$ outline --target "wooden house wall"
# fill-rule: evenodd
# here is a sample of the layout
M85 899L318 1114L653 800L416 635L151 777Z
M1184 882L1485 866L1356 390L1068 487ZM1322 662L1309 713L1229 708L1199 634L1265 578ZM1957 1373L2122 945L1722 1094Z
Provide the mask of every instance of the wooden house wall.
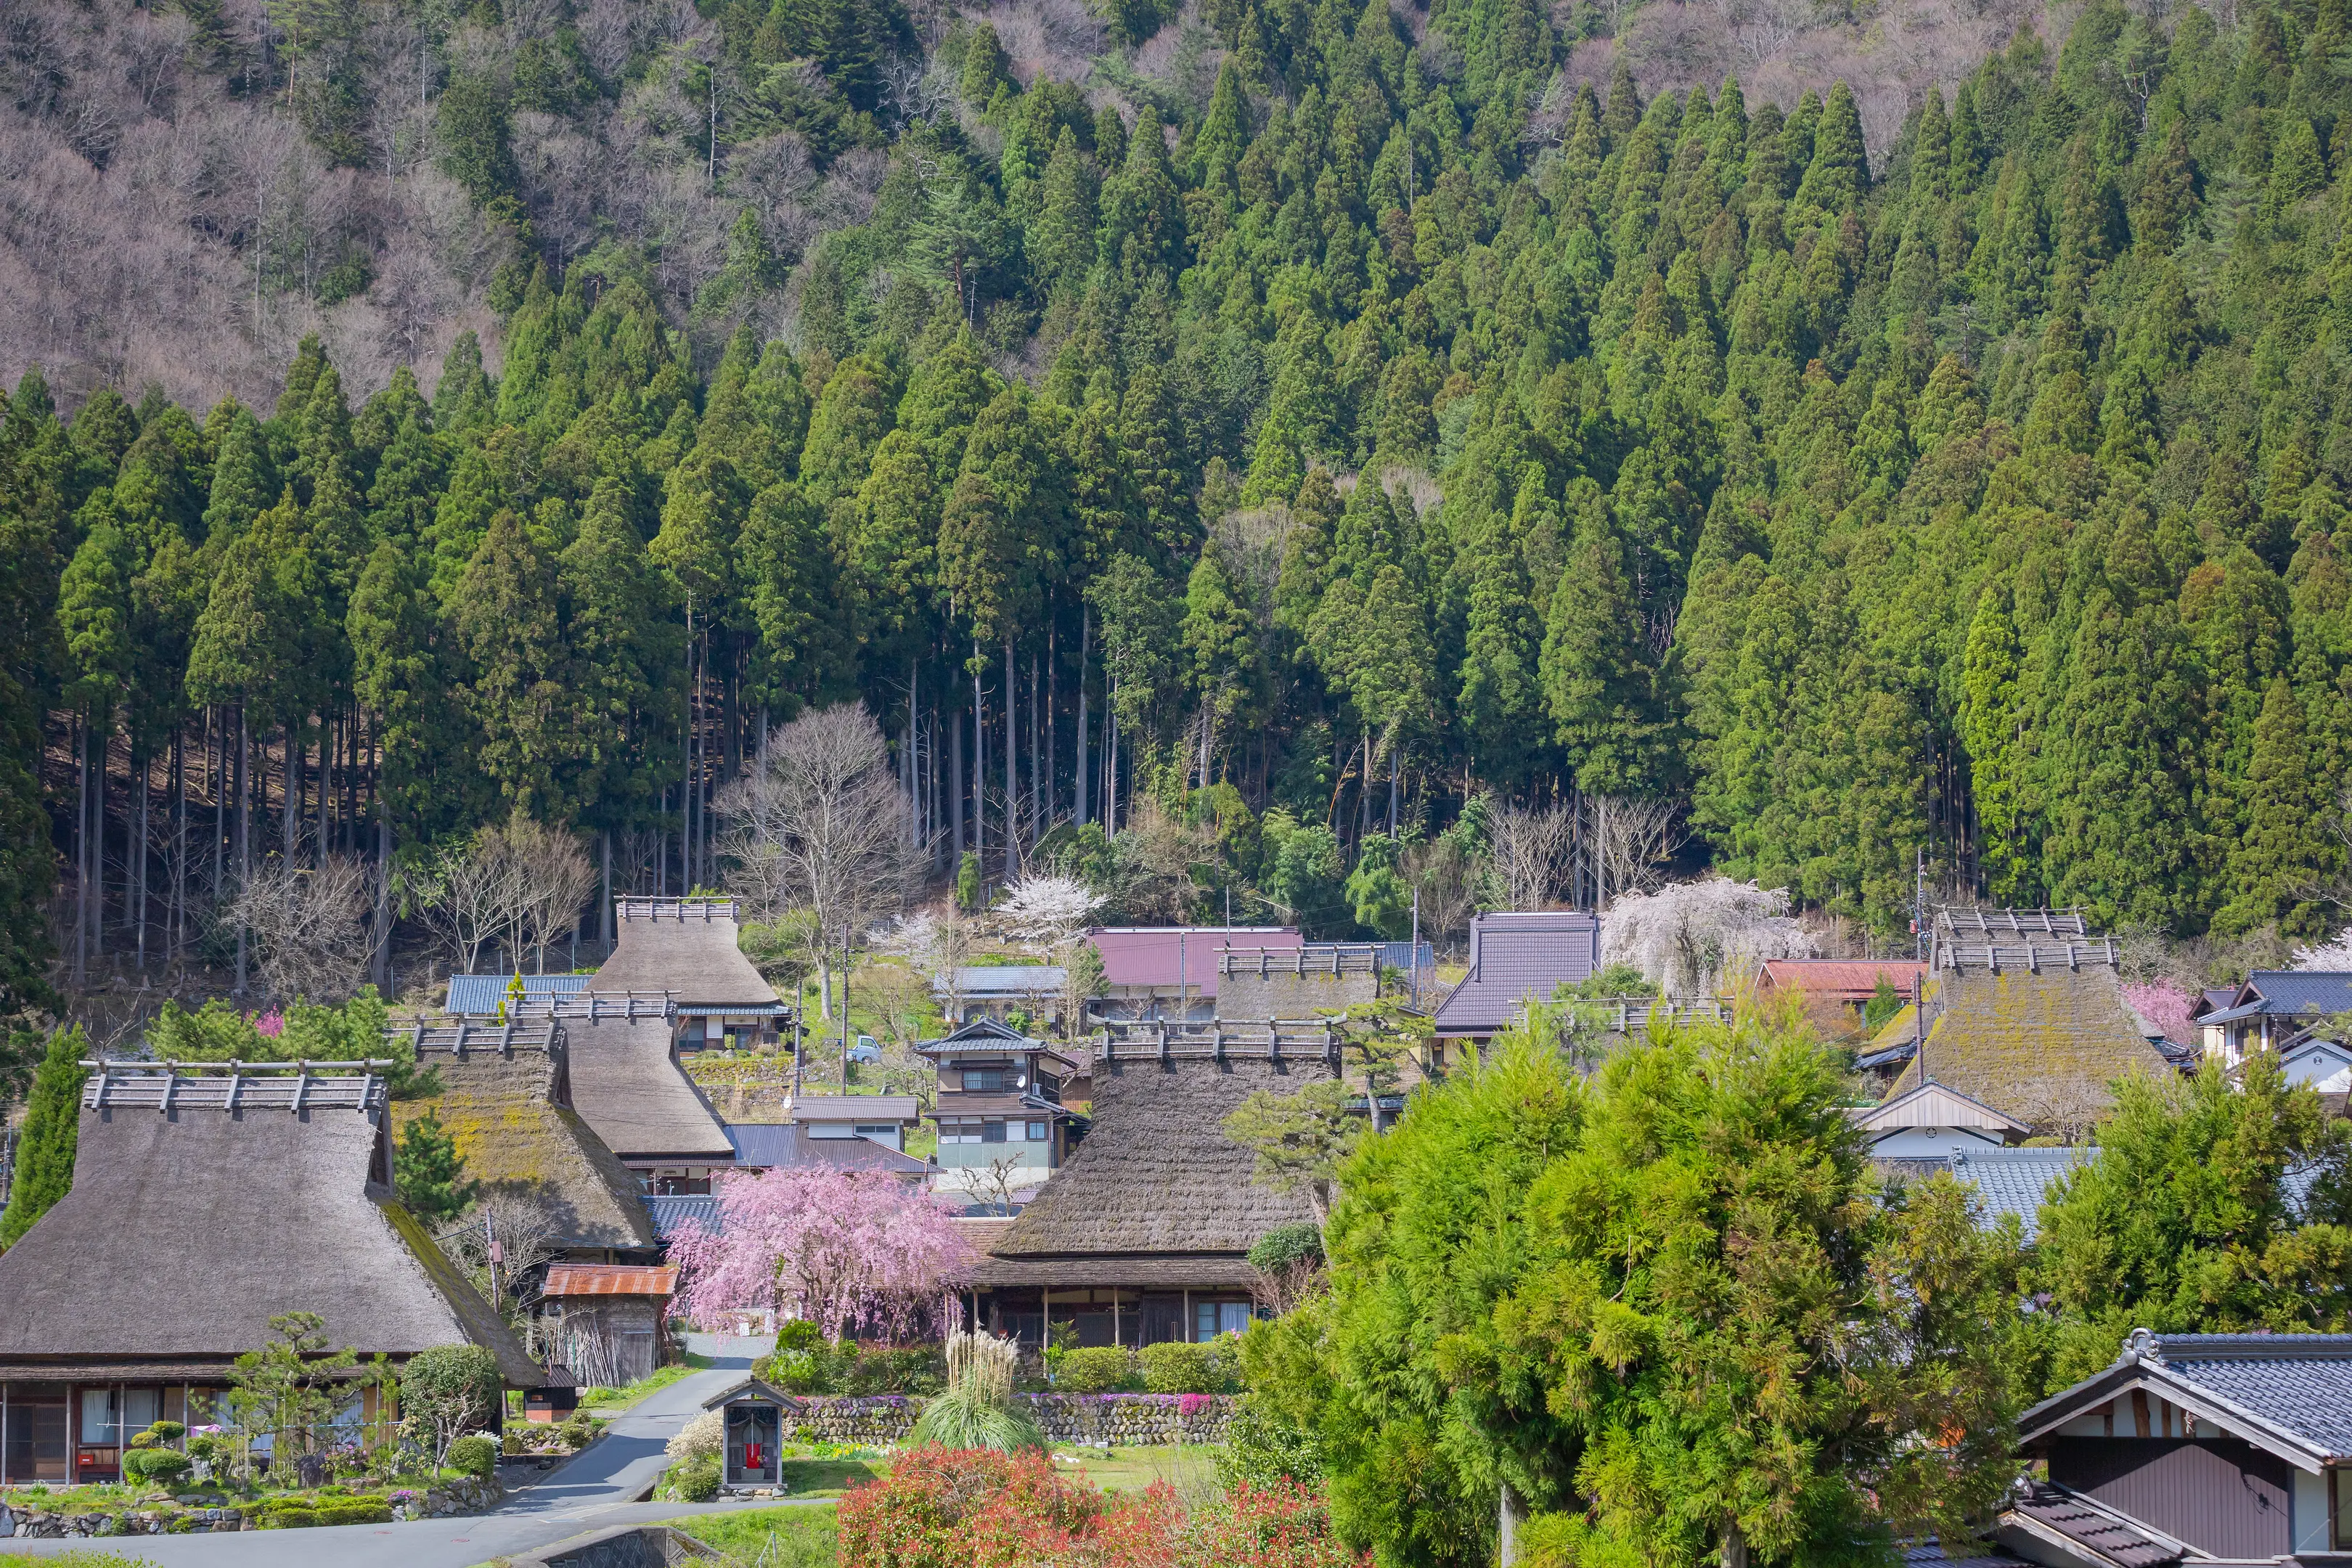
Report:
M2217 1557L2243 1560L2283 1556L2293 1551L2291 1467L2284 1460L2235 1438L2061 1437L2052 1445L2049 1477Z

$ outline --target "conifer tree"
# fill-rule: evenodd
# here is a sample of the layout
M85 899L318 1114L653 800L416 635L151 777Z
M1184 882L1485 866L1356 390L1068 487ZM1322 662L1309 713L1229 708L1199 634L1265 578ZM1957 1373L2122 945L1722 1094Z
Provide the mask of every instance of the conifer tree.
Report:
M80 1026L71 1026L54 1033L34 1077L25 1118L18 1133L13 1180L5 1210L0 1213L0 1250L12 1246L71 1188L78 1142L79 1103L86 1072L79 1065L89 1047Z
M559 791L559 771L573 740L566 701L570 675L559 622L556 573L541 542L510 509L497 512L458 584L449 622L467 661L467 676L457 693L481 731L480 766L512 809L543 821L564 821L578 805Z

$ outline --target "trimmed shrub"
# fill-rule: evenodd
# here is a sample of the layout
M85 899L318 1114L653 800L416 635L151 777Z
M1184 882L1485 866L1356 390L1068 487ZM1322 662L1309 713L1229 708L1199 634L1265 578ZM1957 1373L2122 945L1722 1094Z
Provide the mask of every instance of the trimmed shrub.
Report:
M1225 1446L1215 1454L1214 1462L1219 1482L1230 1490L1246 1486L1266 1491L1287 1483L1318 1486L1323 1479L1319 1444L1314 1434L1288 1426L1271 1416L1254 1396L1244 1398L1227 1426Z
M1301 1221L1277 1226L1262 1236L1250 1248L1246 1258L1252 1268L1272 1275L1300 1265L1321 1266L1324 1258L1320 1228L1312 1223Z
M427 1440L437 1446L449 1441L456 1434L495 1428L499 1424L503 1406L503 1377L494 1354L488 1348L466 1342L426 1347L412 1357L400 1371L400 1403L404 1415L415 1419Z
M312 1528L320 1524L320 1517L316 1510L298 1507L285 1507L264 1510L259 1520L257 1527L263 1530Z
M1220 1345L1167 1342L1143 1347L1138 1353L1146 1391L1156 1394L1204 1394L1231 1392L1234 1384L1229 1361Z
M393 1513L388 1504L370 1500L354 1500L331 1504L318 1510L318 1522L323 1526L393 1522Z
M123 1456L122 1467L127 1478L167 1486L192 1470L193 1463L186 1455L167 1447L132 1448Z
M1062 1356L1055 1378L1055 1390L1081 1394L1129 1391L1136 1389L1139 1380L1132 1353L1122 1346L1087 1347L1067 1352Z
M495 1439L479 1434L459 1438L450 1446L446 1458L447 1467L477 1479L487 1479L494 1473L499 1456L499 1445Z
M716 1499L721 1488L722 1471L719 1460L716 1456L703 1456L674 1467L669 1475L668 1491L675 1500L689 1502L707 1502Z

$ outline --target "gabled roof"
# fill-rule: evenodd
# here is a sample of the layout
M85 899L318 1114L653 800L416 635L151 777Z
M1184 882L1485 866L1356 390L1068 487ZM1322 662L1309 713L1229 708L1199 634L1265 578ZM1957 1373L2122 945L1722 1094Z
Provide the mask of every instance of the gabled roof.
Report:
M2020 1418L2019 1439L2027 1443L2049 1436L2067 1422L2134 1391L2144 1389L2310 1473L2352 1459L2352 1334L2158 1334L2141 1328L2127 1337L2116 1364L2031 1408Z
M2256 971L2250 973L2231 999L2225 1016L2234 1017L2251 1013L2267 1016L2324 1016L2352 1010L2352 972ZM2223 1022L2223 1015L2208 1014L2202 1022Z
M803 1122L896 1123L909 1126L919 1123L922 1116L920 1101L913 1095L794 1095L789 1103L792 1120Z
M676 1061L670 1018L658 1013L599 1011L593 1017L572 1010L564 1013L572 1105L607 1147L625 1161L672 1158L732 1161L733 1150L716 1114ZM591 991L572 1003L591 1002L598 994Z
M449 975L445 1010L453 1015L483 1016L496 1015L507 1001L514 977L503 974ZM520 977L525 998L573 994L589 987L591 975L568 974L527 974Z
M2004 1542L2020 1536L2055 1547L2069 1556L2116 1568L2158 1568L2200 1552L2144 1523L2080 1493L2044 1482L2022 1486L2001 1518Z
M1109 1063L1097 1068L1092 1131L1073 1156L1013 1222L975 1271L977 1284L1078 1283L1077 1271L1091 1264L1107 1283L1246 1283L1248 1247L1275 1226L1314 1217L1306 1199L1254 1183L1255 1154L1224 1138L1221 1124L1254 1091L1290 1092L1330 1075L1320 1062L1293 1061L1279 1072L1271 1062Z
M1601 936L1599 918L1583 910L1486 914L1472 920L1469 970L1464 980L1438 1004L1433 1016L1434 1033L1440 1037L1488 1037L1514 1025L1530 1003L1548 1000L1559 986L1580 984L1599 968Z
M689 1227L698 1227L717 1236L724 1226L716 1198L708 1194L645 1194L641 1199L654 1229L666 1247L677 1234Z
M155 1074L146 1080L148 1105L117 1101L81 1110L72 1187L0 1261L0 1376L68 1375L70 1369L133 1365L198 1376L271 1341L270 1317L297 1310L320 1313L330 1343L400 1358L434 1345L468 1341L492 1350L509 1385L538 1386L543 1376L517 1339L394 1195L392 1151L380 1100L335 1105L323 1094L277 1108L240 1098L237 1110L226 1107L227 1078Z
M562 1247L650 1248L659 1244L644 1215L636 1178L573 1107L565 1027L554 1019L509 1020L501 1024L466 1023L446 1027L402 1026L387 1031L387 1038L409 1041L428 1080L440 1086L437 1096L393 1105L395 1131L429 1110L456 1142L468 1179L533 1199L546 1208L554 1223L553 1244Z
M637 1296L667 1297L675 1293L678 1268L672 1267L558 1263L550 1268L541 1290L548 1297L594 1296Z
M929 1163L866 1136L813 1138L807 1126L796 1123L730 1123L725 1130L734 1143L738 1164L753 1169L800 1168L823 1165L845 1170L877 1172L919 1178L929 1172Z
M2131 1073L2162 1076L2175 1070L2166 1057L2147 1041L2125 1005L2114 970L2086 963L2076 971L2055 965L2036 973L2021 967L1942 973L1932 980L1925 1005L1929 1021L1925 1041L1891 1087L1897 1095L1932 1079L2039 1131L2073 1131L2101 1116L2112 1102L2109 1083Z
M701 1407L706 1410L715 1410L730 1404L748 1399L766 1401L787 1410L801 1409L801 1402L793 1396L782 1393L754 1375L743 1379L704 1402Z
M1091 928L1087 934L1103 959L1105 984L1112 988L1188 989L1193 995L1211 1000L1219 994L1219 952L1225 948L1295 948L1303 944L1297 930L1287 927L1205 926L1192 927Z
M913 1047L917 1054L936 1058L974 1055L1001 1056L1036 1054L1051 1058L1071 1072L1077 1072L1085 1064L1063 1050L1023 1033L993 1018L983 1016L972 1018L943 1037L919 1042Z
M1954 1127L1981 1129L2023 1137L2030 1130L2023 1123L1975 1099L1940 1082L1930 1081L1894 1095L1874 1107L1853 1109L1848 1113L1858 1127L1874 1133L1888 1133L1900 1129L1922 1127Z
M666 990L675 994L682 1012L695 1012L733 1003L753 1007L779 1003L779 996L740 950L736 904L730 900L616 900L618 939L614 952L593 978L593 988L599 991Z
M1773 959L1762 963L1761 978L1764 987L1848 1001L1865 1001L1874 997L1882 978L1906 997L1916 981L1928 968L1925 962L1913 960L1832 960Z
M931 986L934 995L954 994L966 999L1050 997L1059 992L1066 978L1066 969L1054 965L967 965L955 968L951 986L945 976L935 976Z

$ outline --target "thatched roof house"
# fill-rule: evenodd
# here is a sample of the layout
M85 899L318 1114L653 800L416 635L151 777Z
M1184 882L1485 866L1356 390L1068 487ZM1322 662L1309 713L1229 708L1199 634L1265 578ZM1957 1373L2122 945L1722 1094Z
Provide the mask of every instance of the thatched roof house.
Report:
M385 1083L360 1063L237 1065L200 1076L134 1062L97 1063L84 1091L73 1187L0 1261L0 1390L8 1400L11 1434L30 1435L29 1448L11 1447L10 1480L112 1479L125 1433L157 1418L185 1419L191 1394L225 1386L233 1359L272 1341L271 1316L298 1311L320 1313L330 1342L398 1360L434 1345L468 1342L492 1350L509 1385L533 1387L544 1377L516 1338L395 1198Z
M1067 1163L994 1240L971 1278L976 1316L993 1329L1040 1342L1047 1321L1075 1322L1081 1343L1147 1343L1165 1340L1201 1340L1246 1325L1257 1280L1246 1255L1255 1242L1276 1226L1314 1218L1307 1200L1253 1183L1255 1155L1223 1135L1223 1120L1255 1090L1291 1091L1331 1074L1323 1058L1254 1059L1229 1052L1225 1059L1109 1059L1094 1065L1093 1129Z
M617 994L597 989L574 996L524 1003L510 1011L528 1022L551 1019L563 1025L571 1104L602 1142L639 1176L641 1189L654 1191L707 1191L709 1168L732 1164L734 1151L716 1113L678 1064L675 1002L667 996L635 992Z
M1939 912L1922 1004L1908 1018L1913 1037L1909 1058L1889 1089L1890 1100L1930 1082L1946 1086L2042 1134L2075 1133L2099 1119L2112 1104L2109 1083L2130 1074L2161 1075L2176 1069L2142 1031L2121 994L2113 940L2086 931L2081 916L2071 912L1948 910Z
M776 1042L780 1026L788 1021L792 1011L740 951L737 905L730 900L622 899L616 901L618 942L590 984L599 992L664 991L676 999L681 1049Z
M394 1105L395 1136L408 1119L430 1110L455 1141L469 1179L533 1199L548 1211L555 1225L554 1247L603 1262L614 1252L651 1251L660 1247L641 1198L639 1179L585 1122L572 1103L566 1032L562 1021L542 1017L490 1024L466 1020L446 1026L408 1026L391 1031L391 1037L408 1044L440 1091L433 1098Z

